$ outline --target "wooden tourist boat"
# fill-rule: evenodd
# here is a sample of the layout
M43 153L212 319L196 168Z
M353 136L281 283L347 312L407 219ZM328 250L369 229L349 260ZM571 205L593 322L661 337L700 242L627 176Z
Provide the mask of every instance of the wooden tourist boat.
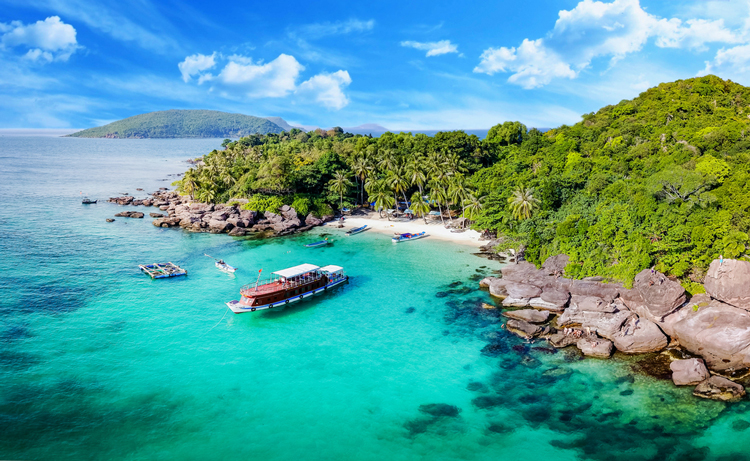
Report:
M240 291L241 299L227 302L227 306L236 314L276 308L282 308L287 305L326 291L347 281L348 277L343 272L343 267L331 265L321 267L310 264L304 264L274 272L270 280L263 284L250 284L243 286Z
M354 235L361 232L365 231L368 226L367 225L363 225L363 226L356 228L350 230L345 233L348 236Z
M397 234L399 235L393 237L392 240L393 243L397 243L405 241L415 240L427 236L426 232L422 231L422 232L414 234L410 233Z
M96 204L97 202L97 200L91 200L87 197L84 197L82 200L82 204Z

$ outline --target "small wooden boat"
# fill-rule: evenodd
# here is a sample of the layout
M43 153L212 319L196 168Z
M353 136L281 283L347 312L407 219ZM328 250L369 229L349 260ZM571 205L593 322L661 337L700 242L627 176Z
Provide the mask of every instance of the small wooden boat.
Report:
M215 266L219 269L225 272L232 273L233 273L238 269L234 267L229 265L222 260L220 260L215 262Z
M354 235L361 232L365 231L368 226L367 225L363 225L363 226L356 228L350 230L345 233L348 236Z
M82 200L82 204L96 204L97 202L97 200L91 200L87 197L84 197Z
M427 236L426 232L422 231L424 232L416 233L417 234L407 233L399 234L399 235L392 238L392 243L397 243L405 241L415 240Z
M325 246L329 244L330 243L327 238L324 240L312 243L306 244L305 247L310 248L315 248Z

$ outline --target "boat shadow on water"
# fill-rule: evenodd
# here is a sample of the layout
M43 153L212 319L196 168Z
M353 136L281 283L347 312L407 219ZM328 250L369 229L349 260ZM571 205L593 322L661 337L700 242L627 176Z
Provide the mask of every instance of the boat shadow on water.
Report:
M310 299L303 300L300 302L287 305L282 304L278 307L272 309L268 309L252 313L255 315L241 316L250 318L255 317L272 320L299 314L314 308L334 295L340 294L348 285L352 283L352 277L348 282L330 289L324 293L315 295Z

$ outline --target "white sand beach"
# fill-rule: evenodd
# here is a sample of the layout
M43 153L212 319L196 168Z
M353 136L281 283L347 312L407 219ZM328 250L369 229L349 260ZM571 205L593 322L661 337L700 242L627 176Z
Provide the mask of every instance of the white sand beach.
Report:
M379 214L375 212L371 212L366 215L346 216L343 224L344 228L338 228L339 222L335 221L326 224L327 227L343 232L367 224L370 229L368 232L376 232L392 236L396 233L418 233L424 231L428 234L425 238L442 240L477 247L487 243L479 240L480 236L479 232L469 229L459 233L451 232L451 229L446 229L440 220L434 221L428 220L428 224L421 218L416 218L410 221L406 222L392 220L390 221L386 218L380 218ZM450 222L446 218L446 223Z

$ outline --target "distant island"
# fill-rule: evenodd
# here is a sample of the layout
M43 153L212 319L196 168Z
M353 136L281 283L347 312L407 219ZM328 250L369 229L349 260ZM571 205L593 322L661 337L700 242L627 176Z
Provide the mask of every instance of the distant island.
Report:
M83 130L67 136L73 137L96 138L239 138L255 134L283 133L284 128L266 118L209 110L168 110L147 113L131 117L102 126Z

